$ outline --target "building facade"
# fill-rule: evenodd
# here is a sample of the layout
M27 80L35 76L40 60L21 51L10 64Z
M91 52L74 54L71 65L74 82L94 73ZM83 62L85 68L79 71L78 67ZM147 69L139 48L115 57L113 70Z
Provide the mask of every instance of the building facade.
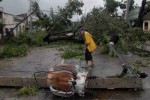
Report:
M17 28L16 26L15 32L16 30L16 35L20 34L18 33L23 33L26 29L26 21L24 21L21 23L20 22L25 18L18 16L14 16L14 20L15 26L19 23L20 23L18 26Z
M16 34L16 30L14 30L14 31L10 33L11 29L12 31L15 26L14 19L14 15L7 13L3 12L3 21L4 25L3 29L4 35L11 35L15 36Z
M16 36L17 35L20 33L23 33L24 31L28 31L32 30L34 32L36 29L37 28L32 26L32 22L39 20L39 18L33 14L34 15L29 16L27 16L31 14L29 13L25 13L17 15L10 14L5 12L4 11L3 7L0 7L0 38L4 37L8 35ZM11 31L12 30L14 31Z
M15 15L4 12L4 10L1 6L0 9L0 38L10 35L15 36L19 34L20 33L25 32L23 31L28 30L29 24L30 23L29 18L28 18L24 20L24 18L26 18L28 14L27 13L18 15ZM33 17L33 21L36 20L37 20L35 16L35 19L33 15L32 19ZM18 25L17 27L15 26ZM13 30L12 32L10 31ZM21 22L23 23L20 23Z
M10 35L15 36L16 34L16 30L15 30L10 33L10 32L15 26L14 20L14 16L15 15L4 12L4 10L1 6L0 9L0 23L4 25L1 27L0 28L0 38L4 37L5 36Z
M143 18L143 31L150 31L150 12L148 12Z
M4 27L3 20L3 9L4 8L0 7L0 40L3 35L3 25Z

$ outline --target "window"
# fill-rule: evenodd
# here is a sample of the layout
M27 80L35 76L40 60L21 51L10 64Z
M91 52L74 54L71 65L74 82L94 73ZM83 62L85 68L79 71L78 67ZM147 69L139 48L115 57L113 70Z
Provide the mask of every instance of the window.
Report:
M144 25L145 29L143 30L148 31L148 22L145 22Z
M2 14L4 13L0 12L0 18L2 21Z
M5 28L5 32L8 33L9 31L9 29L7 28Z
M21 26L19 26L19 31L21 34L22 31Z
M24 32L25 29L25 28L26 27L22 26Z

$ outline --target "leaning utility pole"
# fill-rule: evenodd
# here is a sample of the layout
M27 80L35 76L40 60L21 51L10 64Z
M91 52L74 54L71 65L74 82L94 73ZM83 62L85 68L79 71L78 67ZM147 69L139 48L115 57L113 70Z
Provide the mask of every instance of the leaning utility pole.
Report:
M128 18L130 5L130 0L127 0L126 9L125 19L128 23Z

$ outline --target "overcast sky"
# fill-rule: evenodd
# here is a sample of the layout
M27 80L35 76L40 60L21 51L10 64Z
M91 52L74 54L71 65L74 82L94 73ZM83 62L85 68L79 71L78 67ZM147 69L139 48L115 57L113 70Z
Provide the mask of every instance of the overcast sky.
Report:
M5 12L16 15L18 14L27 13L29 9L29 0L4 0L0 3L0 7L3 7L4 8L4 12ZM63 7L68 0L38 0L39 2L39 3L41 10L50 10L50 8L52 8L56 11L58 6L62 6ZM84 3L84 5L82 9L83 11L83 13L90 11L95 5L96 7L99 6L103 7L104 5L104 4L103 0L82 0ZM140 5L142 0L135 0L135 3L139 5ZM120 0L115 0L118 1L122 1Z

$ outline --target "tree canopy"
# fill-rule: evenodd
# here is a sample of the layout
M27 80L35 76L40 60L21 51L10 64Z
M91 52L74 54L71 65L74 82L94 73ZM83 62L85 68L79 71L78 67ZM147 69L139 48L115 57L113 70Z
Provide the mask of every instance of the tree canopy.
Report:
M108 13L113 14L115 14L113 13L117 11L117 9L118 5L119 7L119 2L118 2L114 0L104 0L105 4L105 7L108 12Z
M82 13L81 7L85 4L84 3L78 0L68 0L68 2L67 2L65 7L64 8L60 7L58 7L58 12L60 15L65 17L66 18L73 18L71 17L75 14L81 15Z
M150 1L148 1L147 4L147 9L150 10Z
M136 7L135 2L134 0L130 0L130 5L129 10L131 10L135 8Z

